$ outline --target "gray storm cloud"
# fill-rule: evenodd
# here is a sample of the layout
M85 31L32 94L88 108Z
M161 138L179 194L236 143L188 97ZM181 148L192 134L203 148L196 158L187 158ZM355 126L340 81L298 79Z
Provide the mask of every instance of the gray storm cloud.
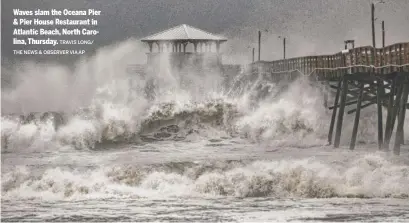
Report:
M32 9L61 9L65 8L74 9L83 9L94 8L102 11L103 15L99 17L99 28L101 35L95 37L95 44L89 48L91 52L99 47L132 38L140 38L176 25L184 23L212 32L226 35L230 40L224 48L226 55L240 56L240 62L250 61L251 57L251 48L257 46L257 30L263 30L262 39L263 43L262 58L268 60L281 58L282 49L280 36L287 36L288 48L288 56L293 57L313 54L332 53L342 49L344 39L355 39L357 45L367 45L371 43L370 34L370 0L261 0L254 1L240 0L193 0L189 1L181 0L123 0L113 3L109 0L92 1L18 0L7 0L2 2L2 55L6 58L13 56L11 52L13 8ZM376 15L377 41L380 45L380 22L385 19L387 32L386 37L387 44L409 40L409 29L405 28L409 22L409 0L386 0L384 4L376 4Z

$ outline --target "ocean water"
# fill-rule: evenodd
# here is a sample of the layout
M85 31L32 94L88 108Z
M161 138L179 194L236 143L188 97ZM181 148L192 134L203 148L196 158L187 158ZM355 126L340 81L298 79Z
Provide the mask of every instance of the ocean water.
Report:
M355 151L349 151L347 147L351 134L353 117L346 115L341 148L335 149L326 142L330 113L324 106L325 96L329 96L329 104L334 96L322 86L302 77L290 83L271 84L265 76L240 73L226 84L222 75L208 71L205 75L189 71L187 76L173 71L165 63L161 72L148 75L130 75L126 70L126 64L131 63L133 54L140 49L134 42L129 41L102 49L94 56L81 61L74 67L52 64L22 63L9 71L14 77L2 90L1 221L54 222L128 221L133 222L372 222L409 222L409 149L407 140L399 157L387 151L377 151L375 108L370 107L363 111L358 134L358 144ZM405 138L409 139L409 126L405 125Z

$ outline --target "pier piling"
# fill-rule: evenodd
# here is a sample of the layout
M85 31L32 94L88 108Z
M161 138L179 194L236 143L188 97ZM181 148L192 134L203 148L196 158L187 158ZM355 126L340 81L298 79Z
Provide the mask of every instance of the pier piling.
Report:
M340 95L342 80L339 80L336 94L334 103L332 115L330 125L328 137L328 143L331 144L332 142L333 131L335 122L335 120L337 112L338 103Z
M337 148L339 147L340 143L342 128L344 114L345 106L346 99L348 90L348 81L346 77L344 75L342 82L342 86L341 99L340 103L338 116L336 130L334 142L334 147Z
M403 132L404 124L406 109L406 105L408 98L409 88L409 84L407 78L405 78L405 81L401 83L402 94L400 98L396 99L400 101L399 106L399 110L397 127L393 151L395 155L399 155L400 153L401 145L404 140Z
M350 150L353 150L355 147L357 135L358 128L360 116L361 107L363 95L364 87L364 83L361 82L359 85L359 94L357 102L357 106L356 111L354 123L352 136L350 144Z
M377 82L377 90L376 94L377 98L377 107L378 125L378 148L381 149L382 149L383 143L383 125L382 106L382 99L384 90L383 86L384 84L382 79L378 78L376 82Z
M396 93L396 79L395 77L392 81L390 89L388 102L387 105L387 117L385 129L385 133L383 149L385 150L389 150L389 146L391 137L391 134L393 130L393 127L392 120L395 120L391 117L393 116L394 104L394 96Z

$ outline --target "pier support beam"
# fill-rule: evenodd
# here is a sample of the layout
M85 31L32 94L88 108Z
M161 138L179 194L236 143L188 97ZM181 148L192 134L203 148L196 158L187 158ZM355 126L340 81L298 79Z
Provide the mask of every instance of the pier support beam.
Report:
M356 142L357 134L359 123L361 107L363 95L364 85L365 84L361 82L359 88L360 89L359 92L355 117L354 123L352 136L350 144L350 150L354 150Z
M383 145L383 125L382 106L382 99L384 91L383 80L379 79L377 81L377 105L378 123L378 148L381 149L382 149Z
M392 133L393 129L393 125L392 123L394 120L393 116L394 104L394 96L396 92L396 78L392 80L392 82L389 95L387 113L387 117L385 129L385 133L383 149L385 150L389 150L389 146Z
M346 77L343 77L342 83L342 87L341 98L338 116L337 122L336 133L335 132L334 147L337 148L338 148L340 144L341 135L343 119L345 107L345 103L348 89L348 79L347 81Z
M395 126L396 118L398 116L400 105L400 99L402 96L403 86L400 82L400 84L397 84L396 89L397 87L397 91L396 98L394 104L393 111L391 119L391 130L390 134L392 135L393 130ZM401 78L397 78L397 83L398 83L403 80Z
M333 131L334 127L335 121L338 105L339 98L341 89L342 80L339 80L336 94L334 104L333 111L331 119L329 131L328 138L328 143L331 144L332 142Z
M400 148L403 140L403 132L405 117L406 109L406 105L408 98L409 88L409 84L406 79L406 81L402 84L402 94L400 98L396 99L400 101L399 106L399 110L397 127L393 152L394 152L395 156L400 154Z

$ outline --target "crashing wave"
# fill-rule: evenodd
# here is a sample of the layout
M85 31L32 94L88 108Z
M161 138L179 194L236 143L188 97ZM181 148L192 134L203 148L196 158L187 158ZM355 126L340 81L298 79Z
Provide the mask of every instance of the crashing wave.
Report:
M233 105L219 100L215 100L204 103L193 103L180 106L174 103L163 103L152 107L143 114L136 116L126 108L115 107L114 105L106 105L102 108L94 109L83 109L71 114L54 112L38 113L31 113L27 115L8 115L2 117L2 132L3 150L13 149L19 147L28 147L45 138L38 137L46 128L49 133L48 142L53 142L72 146L78 149L91 148L95 148L102 144L111 143L137 143L141 141L180 140L184 139L188 134L197 133L207 128L217 128L221 130L228 130L229 126L237 113ZM24 137L24 146L19 144ZM27 127L31 131L26 131Z
M227 137L242 137L257 142L273 141L294 146L325 144L330 116L330 111L324 107L324 94L329 94L321 85L305 78L275 82L273 75L241 72L230 78L213 71L196 72L192 71L173 72L165 60L160 73L148 72L143 75L130 75L127 71L127 64L134 63L134 55L141 52L139 46L132 40L119 44L101 49L96 55L83 61L79 61L73 69L53 64L22 63L7 71L11 80L7 87L2 89L2 152L54 149L67 146L79 149L96 149L103 145L123 143L139 143L168 140L192 140L196 135L203 138L212 134L218 134ZM366 109L361 115L360 127L357 139L364 143L376 142L376 116ZM352 116L345 116L344 133L349 133L352 128ZM342 143L349 140L348 134L343 134ZM405 133L409 135L409 126L405 126Z
M101 168L97 167L84 170L55 168L36 173L25 167L16 168L2 175L2 199L6 199L42 197L42 199L83 199L91 197L119 197L123 196L140 197L152 197L156 196L175 197L216 196L245 197L269 197L273 199L288 198L321 198L340 197L381 198L390 197L407 199L409 195L409 167L403 164L393 163L378 154L373 154L356 158L350 161L338 163L325 163L312 159L269 161L220 161L196 163L191 162L177 163L168 163L159 165L143 166L117 166Z

